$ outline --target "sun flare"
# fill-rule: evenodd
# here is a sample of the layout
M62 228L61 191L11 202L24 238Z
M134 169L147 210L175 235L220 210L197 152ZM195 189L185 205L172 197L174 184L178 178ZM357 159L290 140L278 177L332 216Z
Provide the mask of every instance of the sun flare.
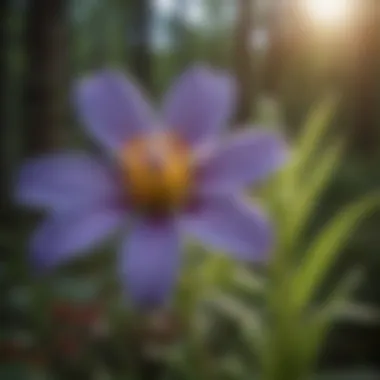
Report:
M354 0L303 0L304 11L309 19L313 22L321 26L334 26L339 25L348 21L349 14L352 12Z

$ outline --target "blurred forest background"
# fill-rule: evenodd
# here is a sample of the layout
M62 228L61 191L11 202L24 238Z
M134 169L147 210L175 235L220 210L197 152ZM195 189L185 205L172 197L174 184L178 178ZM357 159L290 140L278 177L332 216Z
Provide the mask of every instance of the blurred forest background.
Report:
M132 73L157 101L174 77L194 61L202 61L218 67L229 68L237 77L241 91L235 122L280 125L289 137L296 136L315 103L334 92L340 96L340 102L328 131L330 138L340 136L346 143L345 155L331 182L320 197L307 234L311 237L331 214L348 202L380 187L380 3L376 0L347 1L347 8L334 9L335 0L166 0L0 0L0 154L0 294L1 298L0 377L6 379L22 378L20 363L28 363L28 373L41 374L46 366L54 365L55 370L79 379L96 378L92 371L100 373L102 366L116 368L124 363L119 350L112 350L116 343L84 334L84 327L95 326L97 332L102 331L101 304L108 296L108 288L100 286L93 274L100 262L80 263L58 273L53 282L33 285L23 258L26 237L36 217L15 208L11 201L14 173L24 158L70 145L95 149L77 124L69 98L73 80L91 71L108 66L122 67ZM332 329L319 363L320 368L380 368L380 215L374 215L353 236L348 247L336 264L328 281L333 282L347 267L356 266L364 272L364 278L355 295L356 306ZM39 306L44 303L48 290L55 293L55 305L49 320ZM71 337L81 333L88 345L85 355ZM62 364L64 355L79 358L70 373L68 363ZM227 326L225 330L225 342L229 342L235 331ZM73 299L85 300L80 308L70 306ZM54 335L55 343L47 342Z

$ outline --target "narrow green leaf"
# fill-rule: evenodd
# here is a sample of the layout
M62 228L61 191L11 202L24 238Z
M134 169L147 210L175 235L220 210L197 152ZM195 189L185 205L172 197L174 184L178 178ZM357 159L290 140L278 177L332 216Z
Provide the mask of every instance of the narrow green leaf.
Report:
M368 216L369 212L374 210L374 208L380 204L380 195L376 195L367 197L349 206L332 219L314 240L309 249L306 253L304 261L300 266L296 272L292 282L294 297L293 299L296 310L303 308L310 300L334 262L340 252L349 239L354 229L363 218Z
M303 325L305 333L301 334L304 339L302 344L300 344L299 353L306 371L307 372L314 364L323 340L324 340L330 326L340 313L346 304L352 293L358 286L362 278L362 271L355 269L347 273L328 297L323 306L312 313L305 321Z
M219 311L227 317L243 325L249 326L253 330L261 331L261 321L259 316L256 311L249 306L240 301L235 297L223 294L216 294L209 302L212 307Z
M242 290L249 291L251 295L262 295L265 293L267 282L266 284L266 279L254 272L240 267L236 267L233 276L233 281L234 281L233 285L237 288Z
M300 190L297 191L297 196L292 208L292 212L288 212L288 219L287 228L289 228L289 237L294 241L300 235L310 216L316 207L319 197L331 179L341 159L342 149L341 145L337 144L332 146L331 146L320 156L318 161L313 169L300 185Z
M375 326L380 326L380 309L377 307L361 304L350 302L346 302L337 312L337 317L341 320L349 321L351 323L362 324L368 326L370 325Z
M314 153L319 147L330 124L338 103L338 99L336 95L331 95L318 104L312 111L299 137L296 147L298 154L298 162L303 166L312 158Z
M260 351L263 343L263 326L261 317L257 310L254 309L250 306L245 304L234 297L222 294L214 296L209 302L212 307L223 315L237 324L240 329L241 337L248 347L258 355Z
M222 255L208 255L205 259L200 267L198 272L199 274L198 279L203 281L203 287L214 287L223 286L227 284L233 275L234 264L229 258Z

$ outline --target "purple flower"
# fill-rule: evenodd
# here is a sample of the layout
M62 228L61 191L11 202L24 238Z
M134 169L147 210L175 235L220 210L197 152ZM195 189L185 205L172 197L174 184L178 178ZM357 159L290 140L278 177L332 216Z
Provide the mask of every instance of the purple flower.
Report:
M30 246L32 263L39 269L50 269L78 255L82 255L116 230L128 228L128 233L122 242L118 256L118 268L120 277L132 300L140 306L156 306L169 300L179 272L181 261L181 244L183 233L243 260L263 260L269 252L273 238L270 224L258 207L246 202L241 194L244 188L278 168L285 160L285 146L281 138L270 132L251 129L226 139L222 134L233 111L234 83L228 75L201 66L195 66L184 73L170 90L165 100L161 117L157 118L144 97L132 81L116 71L102 72L79 81L75 91L75 99L79 114L88 131L105 149L107 159L76 152L63 153L32 159L22 168L17 185L17 200L23 204L48 209L48 216L32 237Z

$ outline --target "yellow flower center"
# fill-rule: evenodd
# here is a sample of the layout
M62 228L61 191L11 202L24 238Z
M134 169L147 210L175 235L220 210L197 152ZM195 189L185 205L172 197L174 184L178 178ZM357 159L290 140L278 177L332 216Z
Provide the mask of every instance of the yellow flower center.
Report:
M175 136L165 133L161 133L155 135L136 138L127 143L121 152L120 159L124 183L133 206L140 211L156 214L171 212L183 205L189 197L191 179L192 175L191 170L190 151L186 144Z

